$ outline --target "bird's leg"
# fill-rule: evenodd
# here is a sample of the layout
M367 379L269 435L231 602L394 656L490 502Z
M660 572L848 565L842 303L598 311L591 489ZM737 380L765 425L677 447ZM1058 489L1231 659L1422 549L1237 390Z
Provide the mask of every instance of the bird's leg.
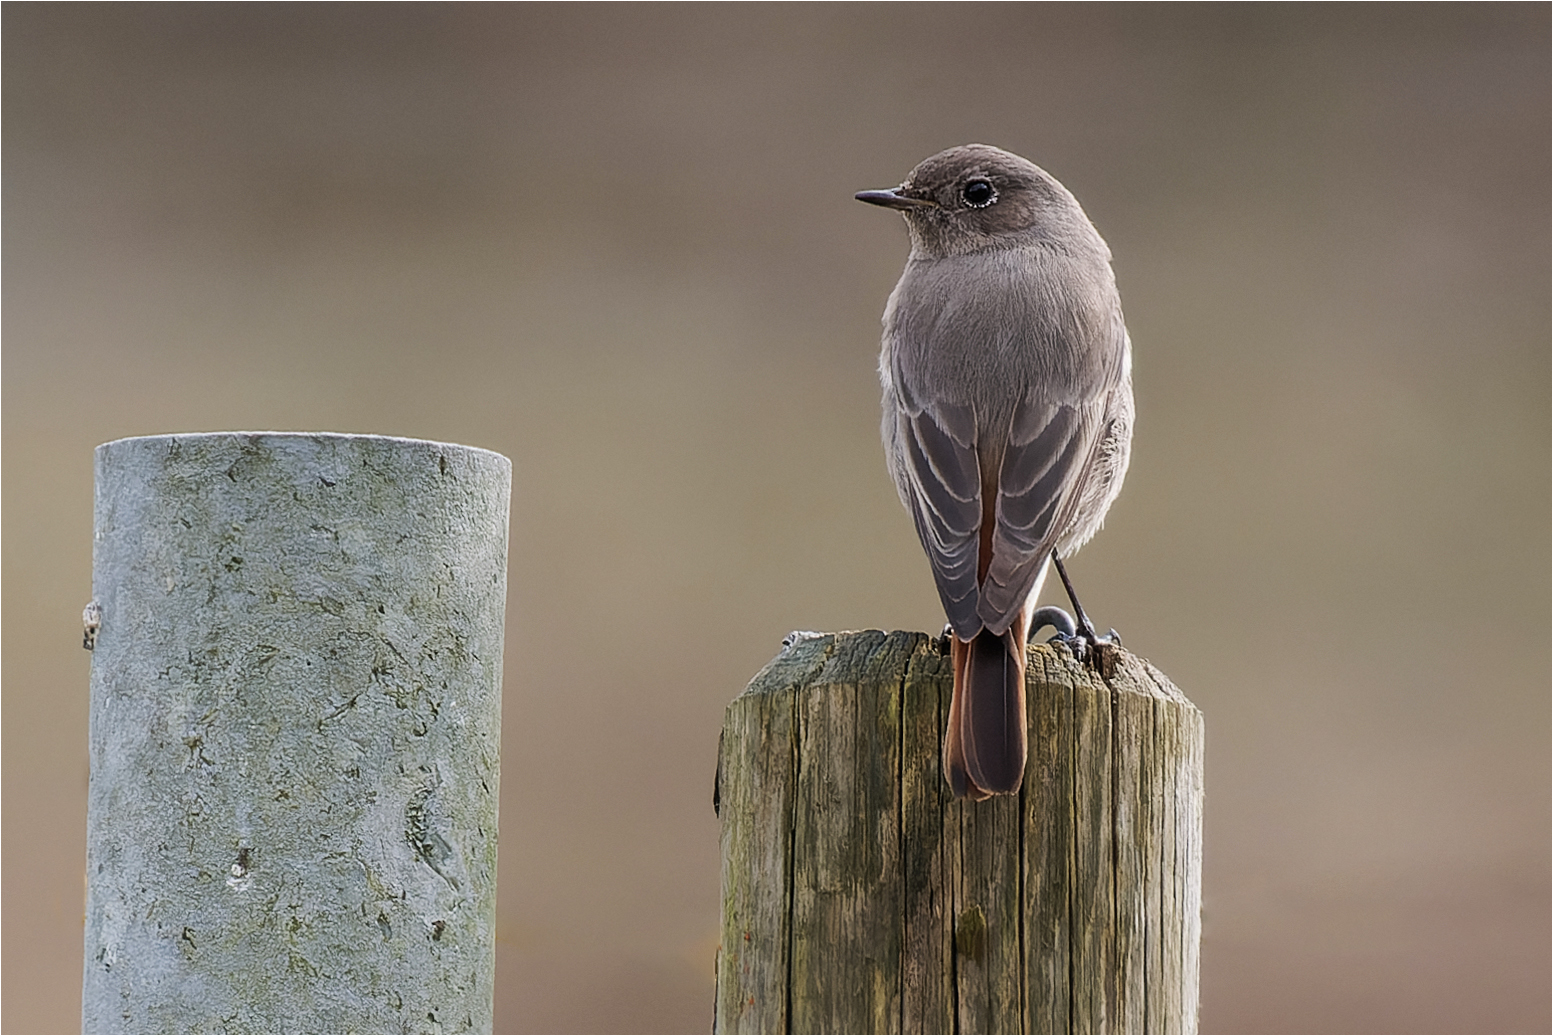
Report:
M1076 617L1076 629L1071 619L1067 630L1063 630L1057 622L1051 622L1060 631L1054 639L1061 639L1071 644L1075 641L1080 642L1075 647L1075 654L1084 655L1095 645L1104 644L1120 646L1122 640L1113 628L1104 636L1099 635L1081 605L1061 559L1054 548L1052 552L1052 559L1075 611ZM1038 609L1038 615L1047 609ZM1062 609L1052 609L1060 613Z
M1078 599L1071 581L1060 558L1054 548L1052 552L1052 559L1075 611L1078 630L1082 632L1083 636L1092 641L1097 640L1098 636L1092 623L1087 616Z

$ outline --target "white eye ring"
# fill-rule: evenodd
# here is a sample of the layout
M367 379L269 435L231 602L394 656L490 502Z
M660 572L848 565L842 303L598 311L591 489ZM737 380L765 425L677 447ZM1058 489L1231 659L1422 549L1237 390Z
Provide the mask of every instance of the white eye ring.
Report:
M966 182L961 191L961 197L967 205L973 208L984 208L996 202L998 198L997 192L991 181L984 177L978 176Z

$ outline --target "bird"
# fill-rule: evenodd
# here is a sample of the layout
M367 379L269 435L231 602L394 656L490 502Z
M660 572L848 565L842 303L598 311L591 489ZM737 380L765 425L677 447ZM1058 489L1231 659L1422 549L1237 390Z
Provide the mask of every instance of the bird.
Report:
M1134 419L1130 347L1109 248L1073 195L1048 172L1016 154L986 144L951 147L920 162L897 188L858 192L855 199L901 212L911 240L909 258L884 310L879 372L883 394L882 434L889 470L930 563L946 618L954 685L943 749L944 773L955 797L979 801L1020 790L1027 757L1024 681L1028 637L1047 623L1081 652L1103 642L1079 604L1061 563L1095 535L1121 488L1128 467ZM1077 612L1077 623L1060 608L1034 606L1051 563L1057 566Z

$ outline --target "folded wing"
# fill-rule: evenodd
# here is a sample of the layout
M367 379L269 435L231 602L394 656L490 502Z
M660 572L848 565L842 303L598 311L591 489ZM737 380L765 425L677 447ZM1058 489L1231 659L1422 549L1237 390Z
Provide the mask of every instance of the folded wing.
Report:
M981 623L997 634L1009 629L1045 568L1049 554L1071 520L1087 470L1093 459L1103 416L1101 401L1081 406L1024 399L1015 410L999 471L991 563L980 589L977 612Z

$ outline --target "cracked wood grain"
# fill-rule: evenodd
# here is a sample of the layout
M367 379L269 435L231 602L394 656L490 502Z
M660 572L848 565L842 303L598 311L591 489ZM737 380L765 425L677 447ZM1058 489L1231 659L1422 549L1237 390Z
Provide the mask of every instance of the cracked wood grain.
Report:
M1202 719L1195 707L1152 665L1116 648L1093 669L1055 645L1032 646L1028 689L1030 759L1021 795L974 803L953 801L941 772L940 749L952 679L941 641L921 633L867 631L796 638L729 706L719 752L718 787L722 825L723 918L714 1027L719 1032L1195 1032L1201 857Z

